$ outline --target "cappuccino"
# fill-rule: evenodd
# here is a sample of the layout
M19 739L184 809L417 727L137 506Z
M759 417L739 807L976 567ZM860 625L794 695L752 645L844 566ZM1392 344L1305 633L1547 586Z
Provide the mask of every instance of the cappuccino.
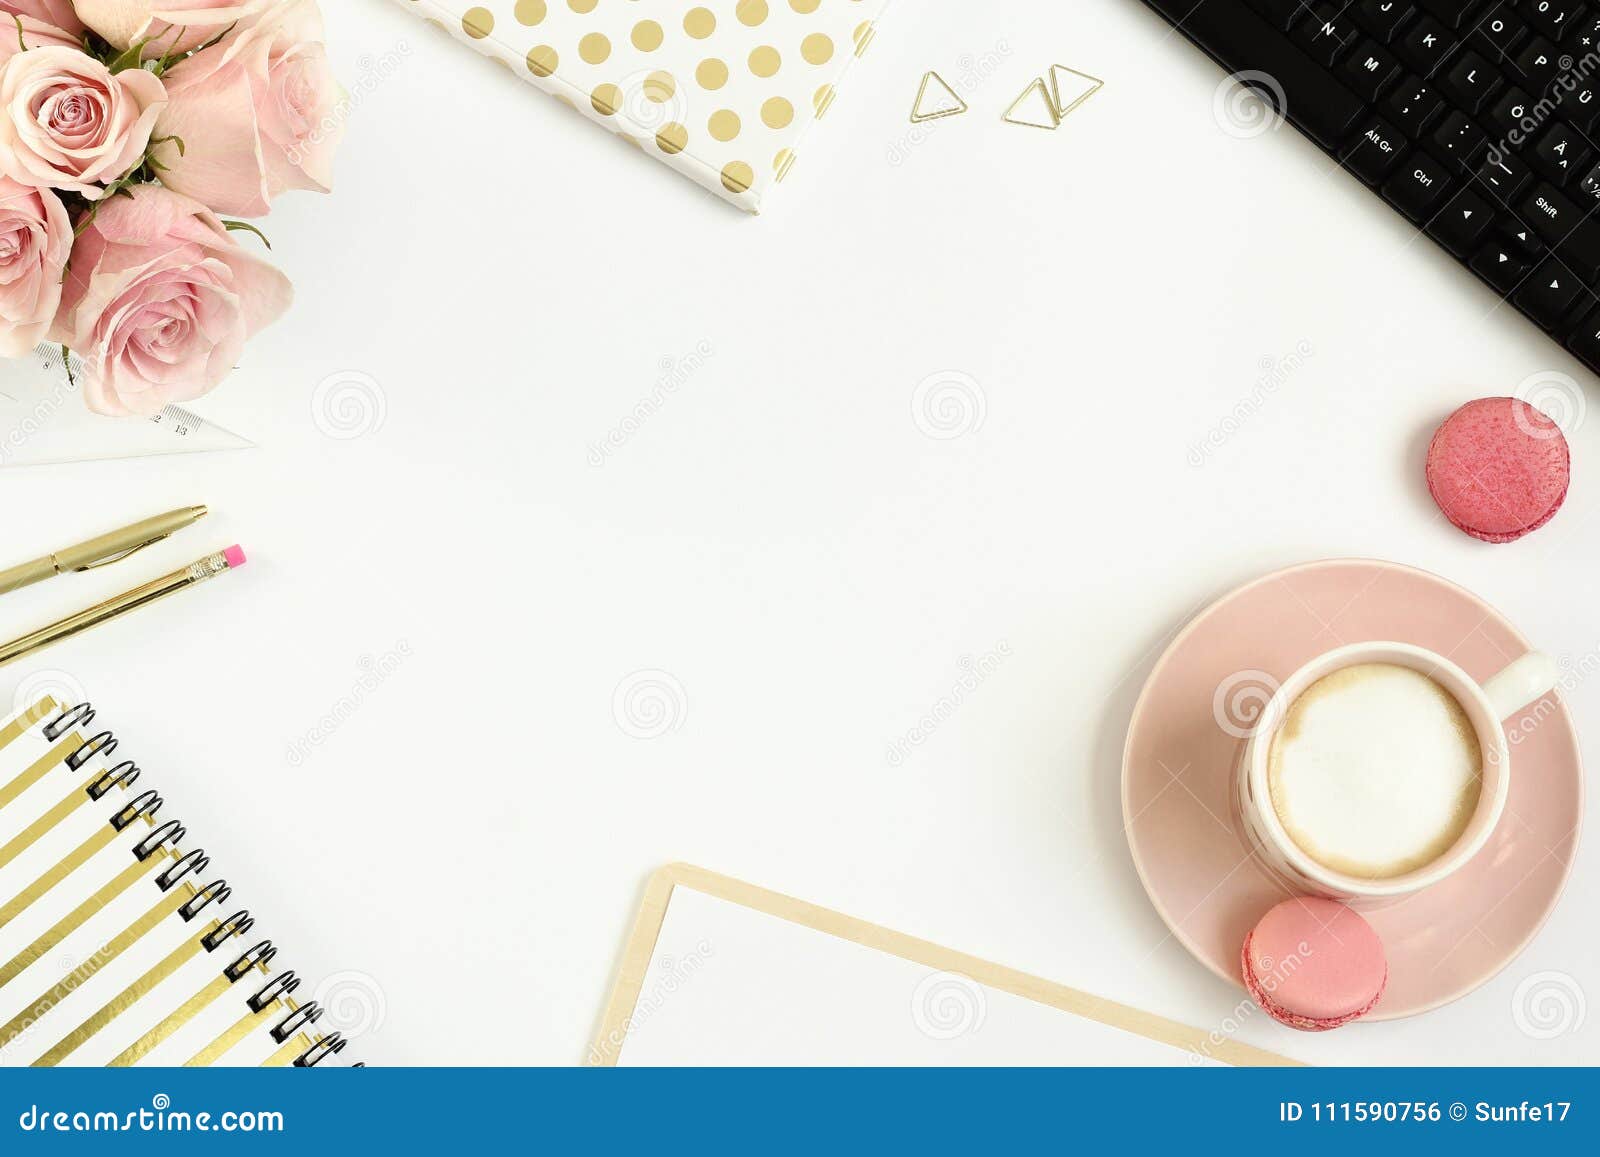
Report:
M1313 682L1289 707L1269 749L1268 778L1272 806L1289 837L1303 852L1329 869L1351 876L1378 879L1401 876L1422 867L1447 852L1469 824L1478 804L1483 756L1475 730L1457 699L1436 681L1409 667L1386 663L1363 663L1340 669Z

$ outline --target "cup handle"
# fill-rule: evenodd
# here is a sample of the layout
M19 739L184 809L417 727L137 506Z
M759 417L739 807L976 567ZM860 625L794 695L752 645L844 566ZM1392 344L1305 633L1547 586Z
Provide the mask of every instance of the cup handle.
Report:
M1482 688L1499 720L1506 720L1534 701L1541 698L1556 687L1559 677L1558 667L1549 657L1539 652L1528 652L1482 683Z

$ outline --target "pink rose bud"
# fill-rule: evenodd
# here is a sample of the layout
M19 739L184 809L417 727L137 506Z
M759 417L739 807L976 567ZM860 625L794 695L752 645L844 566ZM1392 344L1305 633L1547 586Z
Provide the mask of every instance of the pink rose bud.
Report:
M147 42L143 55L147 58L159 56L165 52L188 51L214 38L230 26L255 16L269 8L277 0L74 0L75 9L82 22L115 47L125 49L137 42Z
M65 208L53 191L27 187L0 177L0 357L24 357L44 339L62 295L62 277L73 242L73 226Z
M50 339L69 346L85 360L84 399L91 410L108 415L155 414L168 404L197 398L217 385L232 370L247 340L287 310L293 291L283 274L236 243L219 220L206 206L156 184L133 186L131 196L106 199L76 243Z
M166 141L155 150L164 184L227 214L256 217L268 212L272 198L288 189L330 190L332 157L341 135L340 92L324 50L322 17L314 0L288 0L272 10L227 34L218 44L172 66L164 76L169 100L157 122L156 136Z
M125 175L141 162L166 94L160 79L141 69L130 69L114 75L103 64L75 48L47 46L14 53L0 69L0 173L22 184L79 193L92 201L103 197L103 186Z

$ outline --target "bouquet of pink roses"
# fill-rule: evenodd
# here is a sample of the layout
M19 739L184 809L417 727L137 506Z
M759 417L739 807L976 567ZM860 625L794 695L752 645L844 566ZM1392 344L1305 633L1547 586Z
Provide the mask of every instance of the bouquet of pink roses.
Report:
M247 339L286 311L293 293L282 273L234 239L235 230L260 231L236 218L263 216L278 193L291 189L329 190L332 153L341 131L340 97L323 48L321 15L315 0L0 0L0 356L22 357L42 341L57 342L78 355L87 367L82 383L88 407L107 415L148 414L209 391L232 369Z

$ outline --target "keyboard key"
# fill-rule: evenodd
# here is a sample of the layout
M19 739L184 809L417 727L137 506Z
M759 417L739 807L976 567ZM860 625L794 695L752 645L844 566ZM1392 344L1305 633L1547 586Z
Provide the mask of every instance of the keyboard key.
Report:
M1422 7L1447 27L1460 28L1474 9L1480 7L1484 0L1417 0Z
M1533 266L1524 256L1507 246L1492 244L1480 250L1470 263L1470 268L1479 274L1503 295L1512 292L1527 278Z
M1574 129L1557 121L1548 128L1528 155L1530 166L1557 186L1565 185L1574 175L1584 171L1584 165L1592 150L1586 139Z
M1401 74L1402 70L1397 60L1375 42L1369 39L1361 44L1342 66L1343 79L1356 94L1369 102L1376 102L1379 97Z
M1528 166L1514 155L1491 150L1486 155L1477 172L1476 180L1486 188L1492 199L1501 204L1509 204L1533 178Z
M1419 136L1444 106L1442 97L1424 81L1412 75L1386 99L1384 109L1402 131L1414 137Z
M1382 196L1414 221L1420 220L1432 213L1451 183L1443 164L1425 153L1414 150L1382 188Z
M1522 121L1529 116L1534 106L1532 101L1522 89L1514 87L1502 91L1485 115L1486 125L1497 137L1508 138L1515 134L1519 140L1523 131ZM1506 145L1513 143L1508 140Z
M1579 192L1583 195L1579 200L1584 200L1600 202L1600 164L1597 164L1588 171L1579 184Z
M1462 109L1473 114L1478 113L1502 84L1499 73L1475 52L1465 51L1456 55L1443 77L1441 85L1447 95L1453 96Z
M1546 329L1554 329L1576 300L1583 289L1577 277L1558 261L1547 259L1541 263L1516 292L1513 299L1515 304Z
M1458 47L1458 41L1432 18L1424 16L1412 24L1399 43L1398 50L1401 56L1416 71L1425 77L1431 77Z
M1471 169L1487 149L1489 139L1478 126L1461 113L1451 111L1432 135L1441 156L1456 163L1463 170Z
M1492 63L1500 64L1510 59L1512 51L1527 32L1527 24L1514 10L1509 0L1501 0L1484 16L1477 21L1472 29L1473 37Z
M1147 0L1151 6L1231 70L1255 70L1271 76L1283 91L1286 114L1294 123L1326 149L1333 150L1349 138L1365 108L1363 102L1250 10L1214 0L1196 5L1195 0Z
M1427 232L1459 258L1464 259L1473 251L1492 225L1493 217L1491 206L1470 189L1461 189L1427 225Z
M1593 370L1600 366L1600 308L1589 315L1567 340L1567 347Z
M1600 78L1580 79L1575 71L1558 80L1556 87L1559 97L1558 109L1561 115L1585 131L1591 129L1600 111ZM1566 86L1569 79L1573 82L1571 87Z
M1563 71L1559 63L1560 54L1552 43L1541 37L1536 37L1516 51L1514 65L1509 74L1528 91L1536 95L1544 93L1559 74Z
M1582 5L1564 0L1533 0L1524 7L1533 26L1554 40L1559 41L1574 22L1574 18L1582 14Z
M1569 47L1574 54L1579 56L1600 47L1600 16L1590 15L1577 22Z
M1294 37L1313 59L1326 66L1330 66L1357 40L1358 30L1344 13L1341 5L1330 3L1316 3L1311 6L1312 14L1304 18L1294 29Z
M1304 0L1246 0L1246 2L1279 31L1286 32L1303 16L1309 12L1311 5Z
M1363 129L1346 148L1342 156L1345 165L1367 183L1374 185L1380 183L1393 167L1406 146L1406 139L1380 117L1371 117Z
M1531 228L1515 218L1502 218L1500 225L1501 240L1514 251L1531 260L1542 257L1545 252L1545 248Z
M1580 209L1550 185L1540 182L1523 202L1520 216L1527 220L1540 238L1548 245L1580 275L1592 280L1600 270L1600 224L1585 218Z
M1381 42L1386 44L1392 41L1402 25L1415 10L1410 0L1361 0L1355 9L1355 18L1369 33Z

